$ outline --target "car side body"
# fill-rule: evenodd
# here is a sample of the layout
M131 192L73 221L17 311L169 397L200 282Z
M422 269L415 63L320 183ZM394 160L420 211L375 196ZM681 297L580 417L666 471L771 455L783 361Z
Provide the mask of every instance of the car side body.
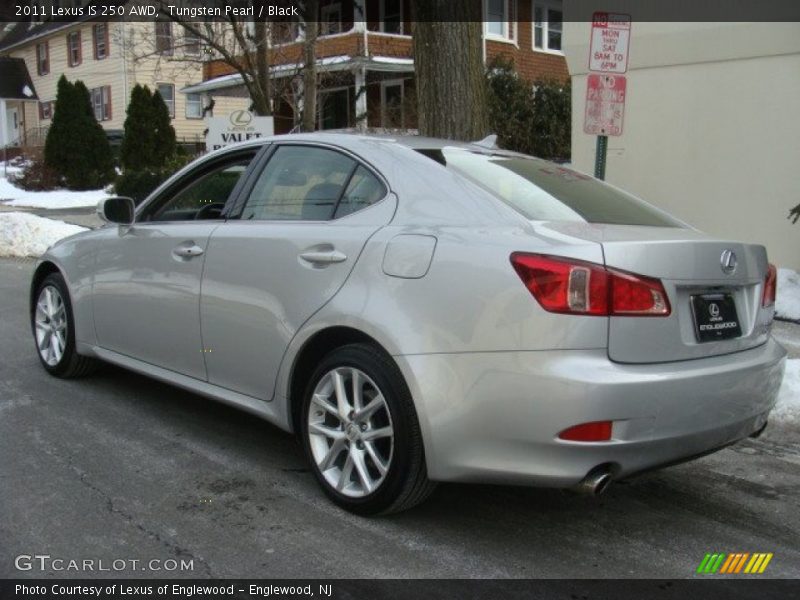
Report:
M440 140L379 138L344 134L306 134L269 138L210 153L171 177L139 207L133 226L109 226L62 240L40 258L34 275L32 295L46 274L60 272L66 280L74 314L77 353L110 362L249 411L287 431L299 431L301 397L314 367L333 347L362 342L379 347L395 362L411 393L422 436L427 476L434 481L489 482L572 488L598 472L615 479L707 453L760 431L777 399L786 353L768 333L775 309L760 303L769 267L763 246L713 239L685 225L662 227L528 219L486 189L417 151L450 147L511 158L518 155ZM247 220L240 217L245 198L276 145L332 149L357 161L384 184L385 195L369 206L333 220ZM604 266L661 280L672 311L664 318L562 314L546 311L521 281L509 258L518 252ZM151 202L199 169L238 155L250 163L217 219L139 223ZM735 299L742 331L736 339L698 343L689 298L724 289ZM613 437L603 441L571 441L558 434L581 423L613 421ZM724 273L719 258L727 250L739 257L735 274ZM580 175L552 164L552 177L569 180Z

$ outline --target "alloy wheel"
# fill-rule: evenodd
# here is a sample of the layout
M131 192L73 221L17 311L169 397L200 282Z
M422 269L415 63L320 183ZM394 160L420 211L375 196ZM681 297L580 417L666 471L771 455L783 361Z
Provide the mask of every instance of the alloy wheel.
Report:
M381 391L371 378L359 369L350 367L338 367L328 372L322 377L314 390L308 410L308 440L313 458L320 472L331 488L348 497L357 498L365 497L377 490L386 477L392 462L394 447L394 430L388 405Z
M44 286L39 295L35 311L35 333L38 351L43 361L52 367L58 365L62 358L66 349L67 337L67 316L65 303L58 289L51 285Z

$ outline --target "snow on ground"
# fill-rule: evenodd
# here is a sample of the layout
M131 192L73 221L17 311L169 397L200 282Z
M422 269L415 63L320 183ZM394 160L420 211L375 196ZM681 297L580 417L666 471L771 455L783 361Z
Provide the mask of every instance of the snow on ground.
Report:
M57 209L83 207L95 207L100 200L110 195L104 190L78 191L63 190L45 191L27 191L15 186L2 175L2 170L0 170L0 199L6 206Z
M780 389L778 401L776 406L770 414L770 420L780 422L781 424L800 425L800 359L792 359L787 361L785 375Z
M800 274L790 269L779 268L778 275L776 305L776 316L793 320L800 321Z
M39 257L50 245L63 238L86 230L86 228L26 213L16 212L1 212L0 217L0 256L6 256L19 257L32 256Z

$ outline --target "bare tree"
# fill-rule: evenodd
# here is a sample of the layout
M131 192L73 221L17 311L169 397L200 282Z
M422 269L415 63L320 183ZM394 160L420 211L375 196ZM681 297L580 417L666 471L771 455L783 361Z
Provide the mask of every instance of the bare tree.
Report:
M482 20L481 2L454 2L450 0L411 0L416 22L413 33L416 83L420 134L469 141L483 138L488 132L488 114L481 34Z
M302 122L304 131L312 131L316 130L317 114L317 90L318 86L316 64L316 46L319 30L319 0L305 0L305 30L304 53L303 82L303 115Z
M141 39L130 41L132 55L138 59L156 58L167 63L206 64L217 62L224 64L227 71L237 73L251 100L251 109L259 115L272 115L274 101L279 99L289 105L298 115L301 102L304 107L302 114L304 129L313 130L316 124L318 77L316 66L316 48L319 26L319 0L306 0L297 4L300 14L300 20L266 20L232 17L210 21L199 21L189 13L176 10L176 0L153 0L164 23L176 26L175 37L170 39L169 49L159 39L159 24L155 25L150 34ZM295 3L284 0L276 0L275 4L290 7ZM279 77L272 71L270 66L282 65ZM302 43L299 53L292 42Z

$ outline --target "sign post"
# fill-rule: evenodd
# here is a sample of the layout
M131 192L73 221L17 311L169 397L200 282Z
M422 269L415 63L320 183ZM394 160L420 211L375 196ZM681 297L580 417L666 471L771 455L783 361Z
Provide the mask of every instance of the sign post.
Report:
M593 16L588 70L603 74L590 73L587 78L587 89L584 128L584 132L597 136L594 176L601 180L605 178L608 136L619 136L622 132L627 81L623 73L627 72L631 24L631 17L626 14L596 12Z

